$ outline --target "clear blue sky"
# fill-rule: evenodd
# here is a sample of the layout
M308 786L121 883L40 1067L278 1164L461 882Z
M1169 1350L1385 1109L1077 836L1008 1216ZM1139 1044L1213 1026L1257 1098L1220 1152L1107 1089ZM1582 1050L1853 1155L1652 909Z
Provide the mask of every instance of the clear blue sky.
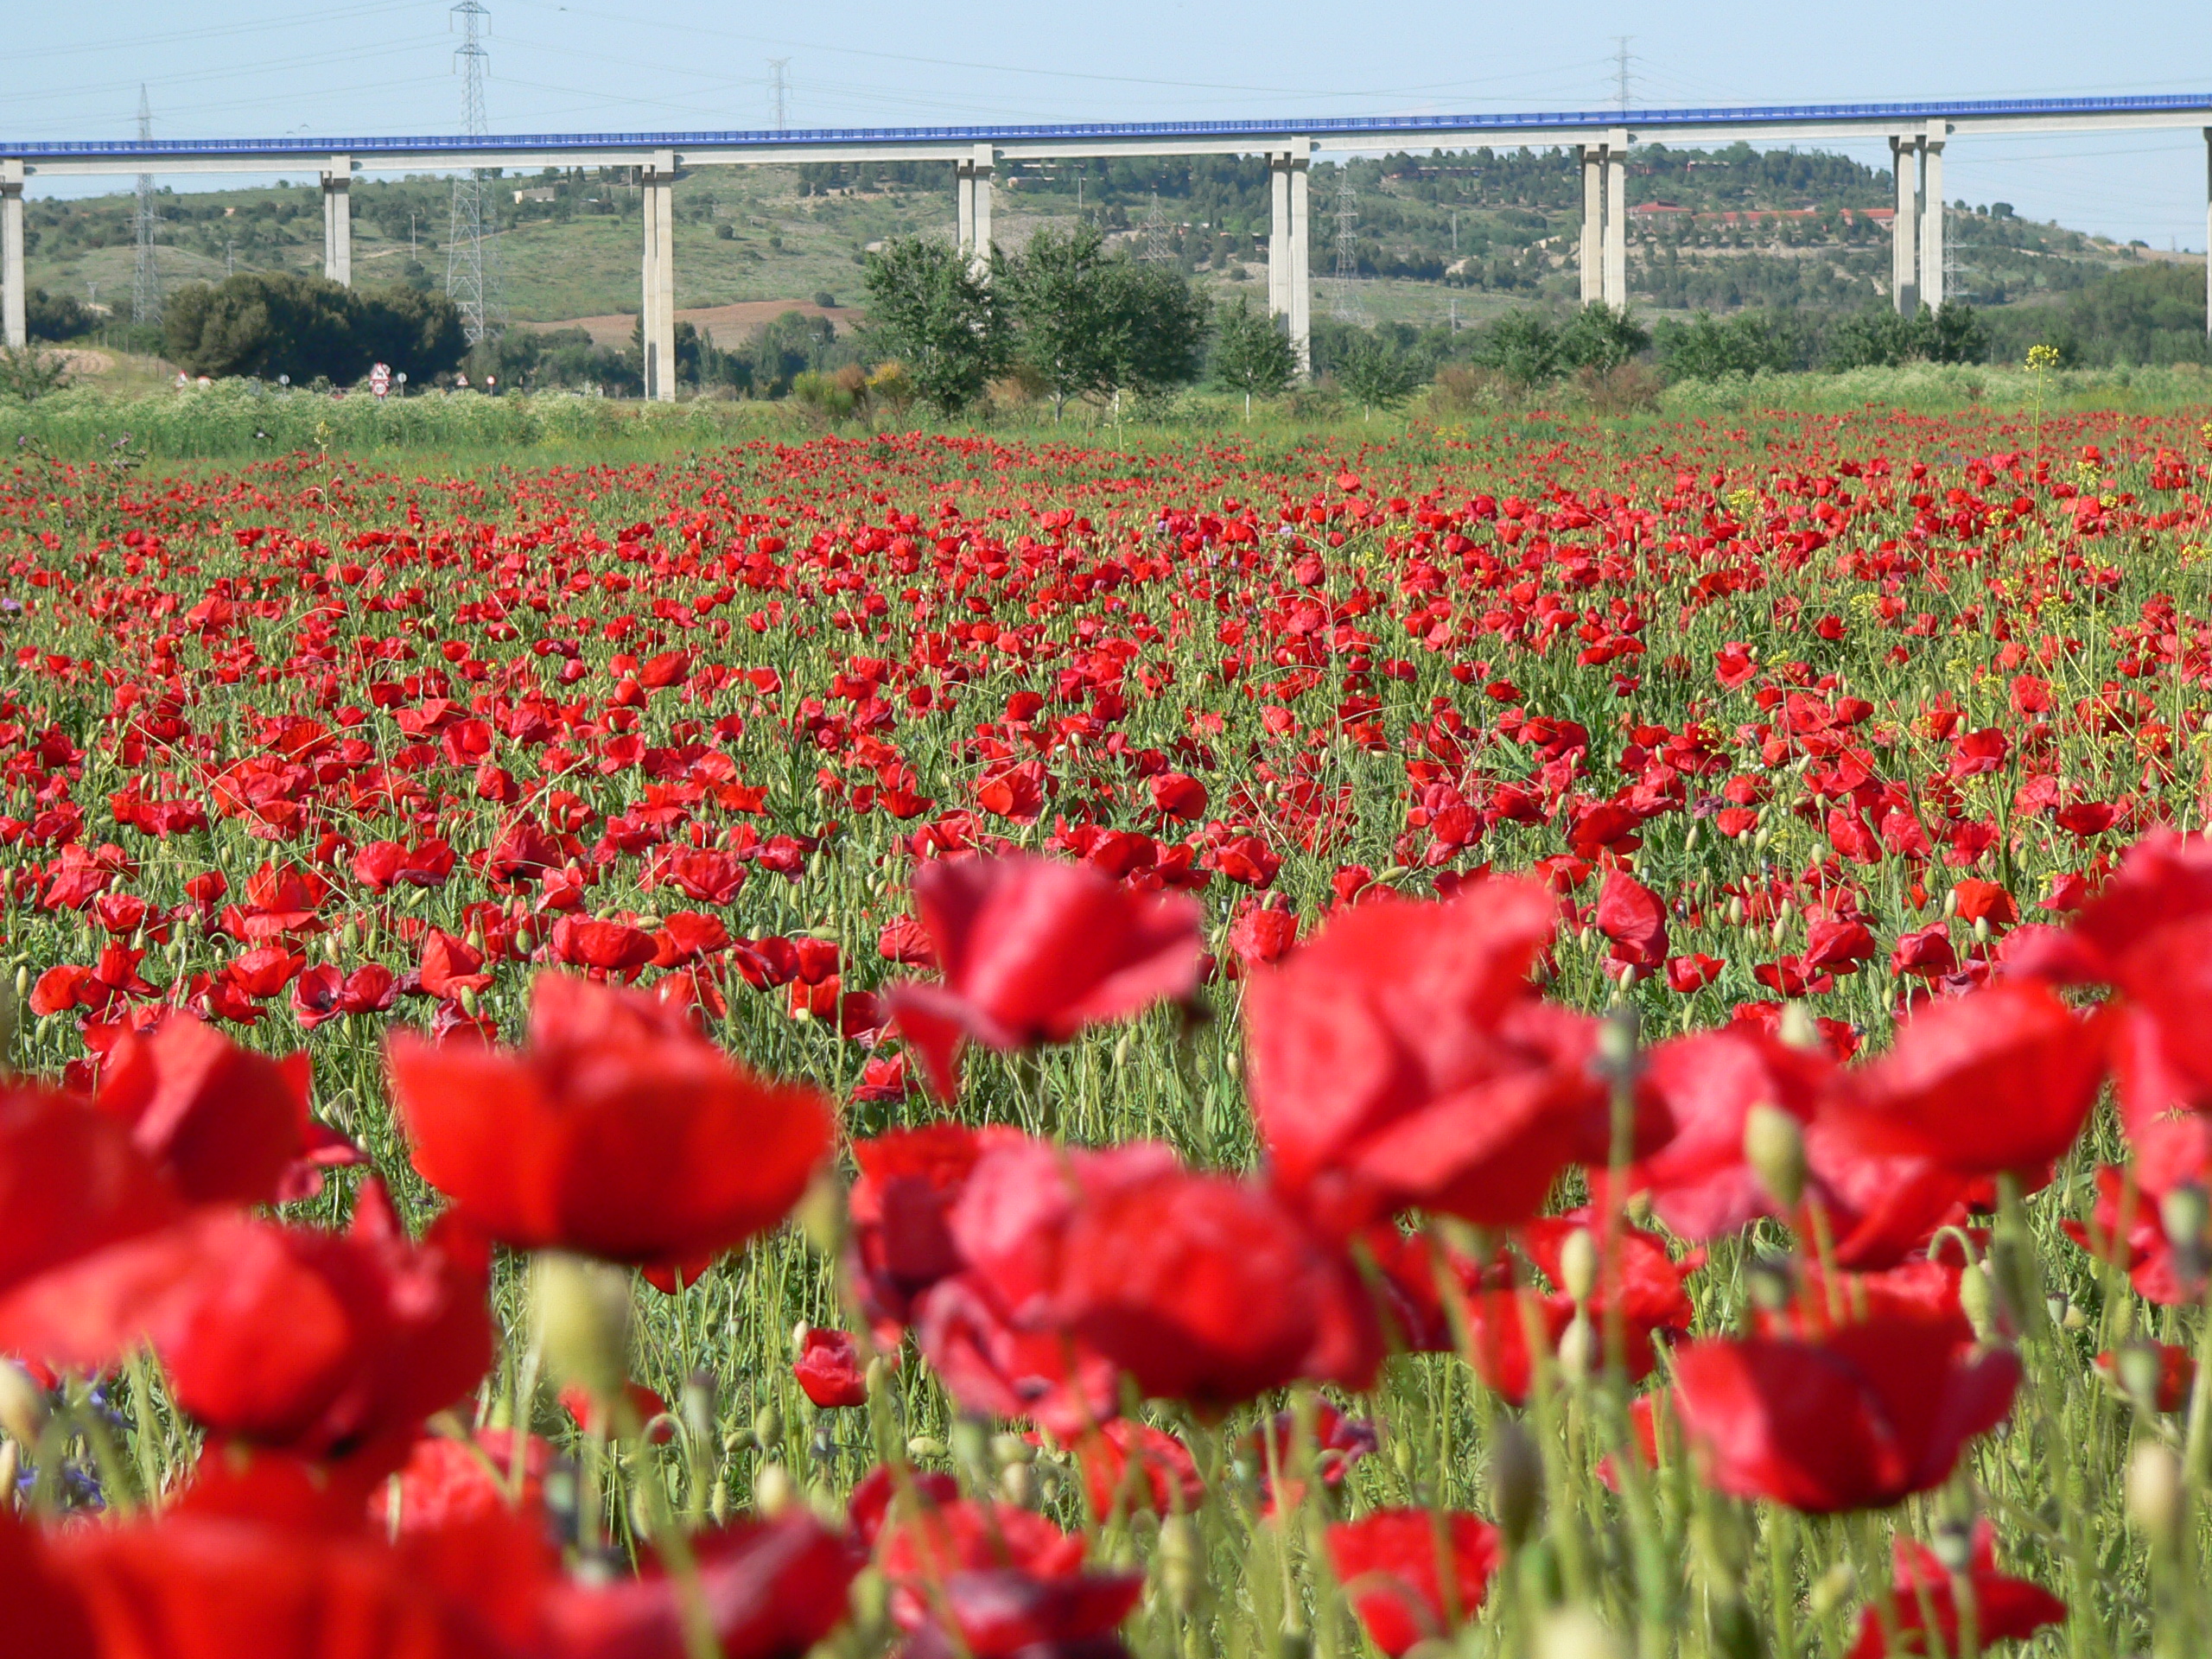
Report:
M1271 7L1221 0L1120 0L1116 3L849 0L746 7L715 0L490 0L488 111L494 131L753 127L769 123L769 58L787 57L792 126L1585 108L1612 103L1624 35L1635 102L1650 105L2212 91L2212 9L2196 0L1950 4L1858 0L1819 8L1778 0L1682 3L1321 5L1289 0ZM142 81L162 135L416 134L456 129L461 94L445 0L112 0L89 9L10 0L0 66L0 140L130 135ZM2009 200L2023 214L2164 246L2205 246L2207 147L2195 131L1953 142L1946 156L1946 195L1974 203Z

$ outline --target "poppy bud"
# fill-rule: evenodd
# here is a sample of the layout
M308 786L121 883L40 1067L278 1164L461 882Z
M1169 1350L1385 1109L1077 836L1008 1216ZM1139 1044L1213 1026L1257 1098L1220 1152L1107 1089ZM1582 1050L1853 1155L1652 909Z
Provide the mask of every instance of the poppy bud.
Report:
M2160 1201L2160 1219L2169 1244L2177 1252L2189 1256L2191 1264L2202 1259L2208 1221L2212 1221L2204 1189L2192 1181L2171 1188Z
M1001 1495L1007 1503L1020 1507L1029 1507L1036 1495L1036 1483L1034 1472L1027 1464L1008 1464L1000 1471L999 1485Z
M1731 897L1727 910L1727 919L1732 926L1740 928L1745 925L1748 916L1746 906L1740 896Z
M1832 1565L1812 1586L1808 1598L1809 1609L1815 1618L1825 1618L1829 1612L1853 1593L1857 1574L1849 1562L1840 1560Z
M1802 1001L1793 1001L1785 1004L1780 1020L1779 1037L1789 1046L1809 1052L1818 1051L1821 1046L1818 1026L1809 1010Z
M1988 918L1985 915L1976 917L1974 921L1972 931L1974 938L1977 943L1986 943L1991 936Z
M1961 1275L1959 1288L1960 1304L1978 1341L1988 1342L1994 1330L1994 1295L1993 1285L1986 1266L1977 1263L1967 1266Z
M1771 1313L1780 1313L1788 1307L1795 1294L1794 1278L1788 1260L1764 1254L1752 1256L1746 1267L1747 1288L1755 1305Z
M754 1509L762 1518L772 1521L778 1519L789 1511L798 1501L798 1492L791 1476L782 1465L771 1463L763 1466L757 1474L753 1484Z
M1588 1228L1585 1227L1570 1233L1562 1243L1560 1258L1561 1290L1578 1306L1587 1303L1595 1288L1599 1267L1597 1246Z
M2132 1344L2121 1349L2117 1357L2116 1370L2126 1393L2140 1409L2155 1411L2163 1369L2159 1350L2144 1344Z
M2170 1448L2157 1441L2145 1441L2136 1447L2128 1465L2126 1479L2126 1503L2130 1520L2158 1546L2168 1547L2179 1538L2185 1518L2187 1496L2179 1460Z
M949 1437L951 1454L957 1463L967 1468L988 1468L988 1444L982 1424L972 1417L963 1416L953 1422Z
M13 983L15 1001L20 1006L28 996L30 981L28 963L17 966Z
M715 1418L716 1390L714 1375L703 1370L694 1370L686 1380L680 1395L680 1409L687 1432L693 1442L703 1446L712 1440Z
M1510 1548L1517 1549L1531 1535L1542 1508L1544 1478L1541 1455L1522 1425L1508 1419L1502 1422L1491 1450L1491 1481L1493 1510Z
M1534 1651L1536 1659L1620 1659L1622 1649L1616 1637L1586 1608L1570 1607L1555 1610L1546 1616L1537 1631Z
M627 1274L612 1266L563 1253L543 1252L533 1260L531 1304L536 1323L536 1336L554 1379L582 1386L602 1401L615 1398L626 1377L626 1350L632 1306Z
M35 1447L44 1429L48 1412L45 1394L21 1367L0 1359L0 1429L23 1445ZM12 1493L11 1487L0 1490Z
M0 1510L12 1514L16 1502L16 1493L19 1478L20 1455L16 1444L11 1440L0 1443Z
M1806 1160L1802 1127L1796 1117L1778 1106L1762 1102L1751 1107L1745 1116L1744 1146L1745 1160L1772 1197L1786 1209L1794 1209L1802 1194L1806 1174Z
M994 1437L991 1444L994 1456L1002 1464L1029 1464L1036 1459L1038 1447L1020 1435L1008 1433L1002 1433Z
M855 1629L863 1634L880 1631L887 1619L890 1585L880 1571L872 1567L863 1569L851 1582L848 1598Z
M1947 1571L1955 1575L1968 1572L1973 1558L1973 1529L1971 1522L1955 1519L1941 1523L1935 1529L1931 1541L1931 1551Z
M1193 1609L1204 1584L1204 1550L1194 1523L1188 1516L1172 1515L1162 1522L1159 1548L1162 1584L1174 1606L1186 1614Z
M1562 1371L1571 1382L1579 1382L1586 1378L1599 1363L1598 1334L1586 1311L1578 1311L1561 1336L1558 1350L1558 1358Z
M781 1444L784 1436L785 1426L783 1415L778 1405L772 1402L757 1414L753 1430L756 1444L764 1451L772 1451Z
M1946 920L1955 918L1957 912L1958 902L1956 888L1953 888L1946 893L1941 910L1941 913Z

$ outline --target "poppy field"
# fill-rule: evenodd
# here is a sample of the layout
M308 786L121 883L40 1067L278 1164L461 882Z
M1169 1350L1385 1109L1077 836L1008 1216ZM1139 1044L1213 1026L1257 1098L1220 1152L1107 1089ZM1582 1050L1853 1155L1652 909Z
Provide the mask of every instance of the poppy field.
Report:
M636 464L433 469L324 454L160 475L28 454L0 485L0 1649L63 1659L654 1659L1441 1656L2197 1655L2212 1643L2212 428L2195 415L1866 412L1609 426L1522 416L1376 441L1183 438L1129 451L952 435L760 442Z

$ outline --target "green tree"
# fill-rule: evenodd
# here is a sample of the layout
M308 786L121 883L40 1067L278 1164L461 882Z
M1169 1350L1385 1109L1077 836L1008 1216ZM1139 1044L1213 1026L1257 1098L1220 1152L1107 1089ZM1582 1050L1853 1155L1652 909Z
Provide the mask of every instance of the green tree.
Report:
M1530 308L1505 312L1491 325L1478 348L1475 360L1497 371L1515 385L1526 389L1546 384L1559 375L1562 362L1560 329L1544 314Z
M997 286L976 274L965 254L946 244L912 237L899 238L868 257L865 268L873 338L885 355L899 359L919 396L942 416L955 416L979 398L989 379L1006 365L1011 347L1006 303Z
M1422 378L1420 362L1407 351L1377 334L1364 329L1350 331L1338 344L1331 370L1347 394L1362 404L1363 419L1370 416L1375 408L1390 408L1408 396Z
M1109 306L1118 317L1114 333L1122 348L1113 369L1114 383L1143 396L1155 395L1196 380L1203 371L1211 319L1210 302L1178 270L1122 257L1108 262Z
M1585 305L1558 335L1559 359L1568 367L1587 368L1602 374L1623 366L1651 346L1651 334L1636 320L1625 304L1617 308L1599 301Z
M1670 379L1713 380L1732 373L1748 375L1764 370L1783 370L1793 365L1794 348L1783 332L1766 314L1746 311L1723 320L1700 310L1688 324L1662 319L1654 332L1662 367Z
M400 287L356 292L327 279L287 272L240 272L215 285L193 284L179 289L165 301L163 337L165 354L190 373L212 377L289 375L299 383L321 377L342 385L357 380L378 359L422 382L456 366L467 347L458 312L448 297Z
M1038 231L1020 258L1007 263L1003 283L1019 331L1017 355L1037 375L1052 397L1057 420L1071 397L1106 393L1121 383L1130 356L1131 334L1138 322L1127 293L1127 277L1105 254L1103 236L1096 226L1085 220L1065 234L1050 227Z
M1252 397L1277 396L1287 387L1296 374L1296 353L1285 327L1275 319L1253 308L1247 296L1240 296L1235 305L1223 314L1213 350L1212 373L1218 383L1244 394L1246 416L1249 419Z

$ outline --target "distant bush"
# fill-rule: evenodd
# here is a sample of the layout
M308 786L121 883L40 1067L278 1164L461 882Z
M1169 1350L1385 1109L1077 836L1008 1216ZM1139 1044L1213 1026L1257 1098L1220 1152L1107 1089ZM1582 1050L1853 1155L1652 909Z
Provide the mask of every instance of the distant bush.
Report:
M458 366L467 347L459 312L448 296L399 287L357 291L327 279L287 272L240 272L218 284L190 283L165 298L163 344L166 355L188 373L218 378L241 376L272 379L284 374L301 383L323 377L334 384L353 384L380 360L421 385Z

